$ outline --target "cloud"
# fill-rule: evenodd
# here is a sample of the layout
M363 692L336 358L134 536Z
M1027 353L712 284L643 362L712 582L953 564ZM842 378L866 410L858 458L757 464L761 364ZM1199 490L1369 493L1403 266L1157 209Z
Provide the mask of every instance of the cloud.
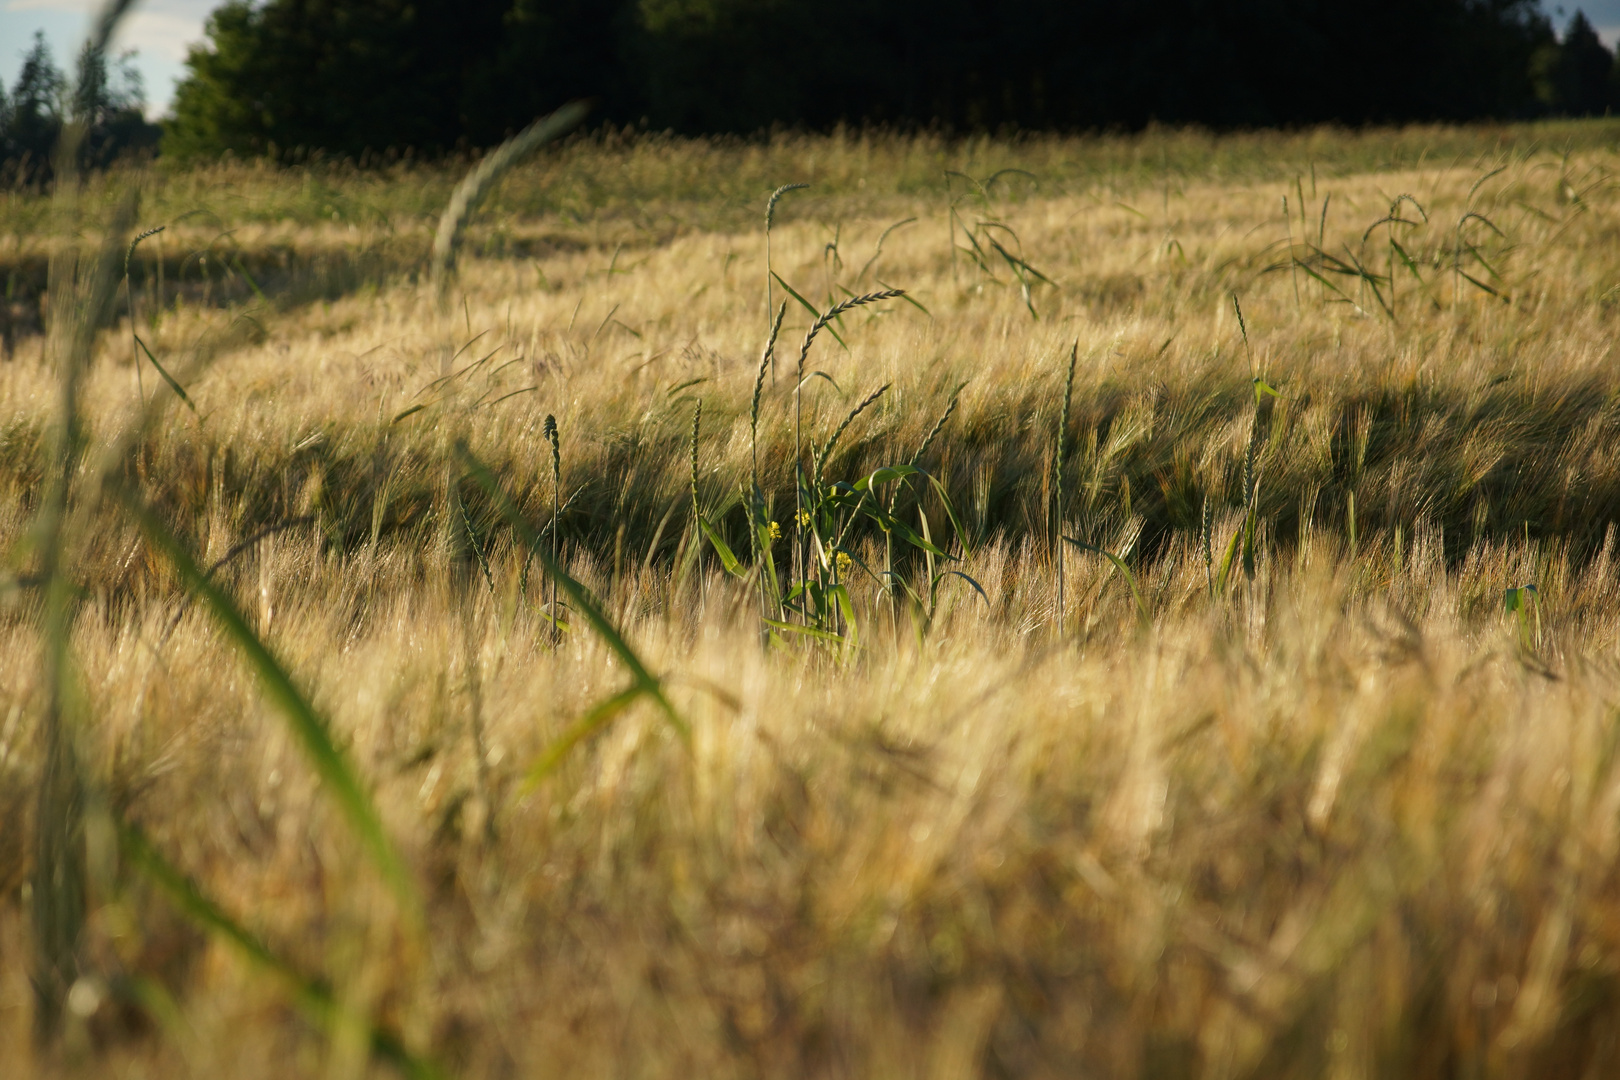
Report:
M164 59L177 63L184 62L188 46L202 38L202 23L196 19L188 16L160 10L138 11L120 26L115 42L116 50L135 49L143 58Z
M81 12L87 15L94 11L99 5L92 0L11 0L6 6L7 11L18 12L38 10Z

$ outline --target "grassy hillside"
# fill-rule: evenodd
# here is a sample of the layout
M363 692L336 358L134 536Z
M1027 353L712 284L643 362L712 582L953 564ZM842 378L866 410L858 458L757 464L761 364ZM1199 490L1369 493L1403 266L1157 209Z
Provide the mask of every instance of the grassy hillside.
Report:
M433 227L458 174L448 168L248 167L110 176L71 204L12 194L0 207L9 360L0 361L0 1069L6 1076L379 1074L644 1076L1601 1077L1620 1055L1620 667L1615 524L1620 518L1620 123L1505 128L952 142L926 137L784 138L765 144L579 139L510 175L478 217L442 303L425 273ZM104 236L119 283L110 318L73 339L70 257L84 282ZM775 186L805 181L778 202L769 241L781 335L770 358L764 202ZM54 1043L29 1037L55 978L64 1011ZM814 332L815 310L892 289ZM164 225L127 260L128 232Z

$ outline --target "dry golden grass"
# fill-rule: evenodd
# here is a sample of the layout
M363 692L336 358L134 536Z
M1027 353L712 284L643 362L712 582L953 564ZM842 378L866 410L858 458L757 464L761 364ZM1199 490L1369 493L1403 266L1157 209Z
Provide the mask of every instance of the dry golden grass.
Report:
M142 276L143 333L188 389L138 441L123 471L207 565L273 526L216 575L331 723L411 869L426 929L400 909L232 642L122 512L92 503L89 468L129 415L128 323L105 331L82 400L91 446L64 557L81 592L72 646L86 783L224 908L361 1016L456 1076L1607 1077L1620 1059L1620 598L1618 594L1620 205L1612 127L1590 126L1573 152L1538 150L1531 131L1501 152L1385 168L1364 135L1298 137L1348 166L1283 176L1264 161L1202 177L1096 164L1180 155L1191 135L1086 143L979 144L962 165L1030 163L1040 188L1013 177L959 210L1056 283L1022 291L999 255L995 280L953 250L944 187L892 181L786 195L772 231L776 271L820 306L889 284L917 299L855 310L810 355L804 426L818 444L870 390L895 385L844 434L826 475L849 480L909 459L964 380L960 406L921 461L949 490L973 550L951 549L988 597L948 578L930 618L852 581L861 647L761 646L756 590L693 554L686 439L700 398L699 505L742 553L753 379L767 326L760 210L785 173L763 177L743 212L681 195L708 167L717 189L762 171L745 148L670 142L573 148L533 169L563 190L644 183L669 229L499 209L485 213L508 254L463 259L448 313L395 261L362 288L258 302L250 326L214 296L173 304ZM70 1023L55 1046L33 1045L27 882L43 700L32 522L58 383L41 338L24 336L0 373L0 542L13 551L0 610L0 1075L379 1075L362 1024L305 1020L282 983L188 921L89 817L90 913ZM689 744L646 702L621 715L530 791L526 769L577 717L627 682L621 664L580 619L556 648L522 549L451 451L464 438L537 524L552 508L547 413L561 426L564 562L601 597L692 729ZM776 375L763 394L761 474L774 517L792 532L792 361L811 316L790 303ZM1077 342L1063 531L1124 559L1141 585L1150 625L1107 559L1070 547L1065 626L1057 626L1050 469L1070 344ZM1429 218L1394 230L1419 273L1395 263L1394 319L1366 285L1327 273L1344 298L1289 263L1310 245L1388 274L1387 230L1364 234L1406 192ZM834 175L954 153L943 143L796 142ZM247 207L234 241L242 252L341 250L347 225L255 223ZM1242 522L1251 445L1257 558L1213 596L1208 582ZM291 204L292 171L243 183L245 201ZM898 512L952 535L938 499L903 497ZM1539 597L1524 621L1503 613L1503 591L1533 582ZM385 242L425 255L429 225L414 217ZM163 237L170 255L211 241L185 221ZM1262 136L1206 151L1264 159ZM1256 409L1255 374L1281 393ZM876 567L880 536L855 546Z

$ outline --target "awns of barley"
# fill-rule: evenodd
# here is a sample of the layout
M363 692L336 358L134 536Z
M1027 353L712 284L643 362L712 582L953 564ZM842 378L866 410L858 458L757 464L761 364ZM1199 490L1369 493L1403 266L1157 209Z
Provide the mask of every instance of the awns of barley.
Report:
M543 145L567 133L583 121L590 108L585 102L572 102L533 123L489 153L472 169L455 189L440 219L434 241L431 265L432 278L441 299L448 285L461 237L471 216L496 182L525 157Z

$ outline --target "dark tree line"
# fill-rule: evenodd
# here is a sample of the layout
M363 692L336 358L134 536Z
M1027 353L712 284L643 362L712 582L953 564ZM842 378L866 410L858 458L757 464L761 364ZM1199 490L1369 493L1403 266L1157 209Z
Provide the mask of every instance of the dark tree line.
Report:
M37 33L10 91L0 84L0 185L37 183L49 178L58 137L70 117L85 123L85 132L79 148L79 165L88 168L104 167L122 154L156 147L162 130L145 120L143 83L128 54L109 65L104 54L81 53L72 81L56 65L43 36Z
M209 21L207 42L192 53L165 148L180 153L288 154L314 148L341 155L408 149L427 154L491 143L569 98L594 97L601 120L688 132L751 132L779 124L823 128L842 122L969 129L1133 129L1153 121L1229 127L1495 118L1601 113L1617 102L1614 59L1579 13L1561 40L1531 0L1020 0L436 0L230 0Z

